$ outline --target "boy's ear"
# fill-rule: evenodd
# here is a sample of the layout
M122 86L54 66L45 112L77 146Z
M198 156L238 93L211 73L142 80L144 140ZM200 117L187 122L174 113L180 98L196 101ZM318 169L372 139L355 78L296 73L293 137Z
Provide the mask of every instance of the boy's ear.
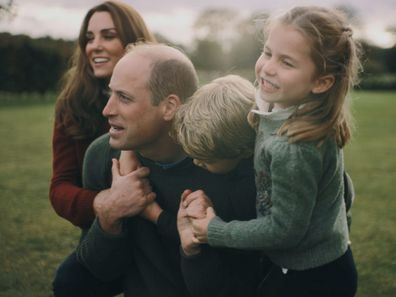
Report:
M173 120L174 117L176 112L181 104L181 100L180 99L177 95L172 94L170 95L162 101L163 114L164 120L169 121Z
M317 94L323 93L330 89L333 85L335 81L335 79L334 75L329 75L322 76L316 80L315 85L312 90L312 93Z

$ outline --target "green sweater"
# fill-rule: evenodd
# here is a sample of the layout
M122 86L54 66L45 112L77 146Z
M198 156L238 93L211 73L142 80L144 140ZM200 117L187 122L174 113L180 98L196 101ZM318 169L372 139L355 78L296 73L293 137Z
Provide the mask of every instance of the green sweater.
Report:
M281 267L296 270L303 270L320 266L330 262L341 256L346 251L349 239L344 198L344 183L343 178L344 168L342 151L333 140L328 139L319 147L313 142L288 143L287 137L275 135L277 130L291 114L292 108L267 114L259 113L260 119L256 141L254 161L256 180L257 195L256 199L257 219L246 221L234 221L227 223L216 217L210 223L208 229L208 236L209 244L213 246L222 246L246 249L259 249L264 251L274 263Z

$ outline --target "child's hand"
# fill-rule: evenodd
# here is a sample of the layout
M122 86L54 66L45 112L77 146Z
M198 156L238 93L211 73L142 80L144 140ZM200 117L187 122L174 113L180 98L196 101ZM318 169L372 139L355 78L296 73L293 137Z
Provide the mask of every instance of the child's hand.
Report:
M208 207L206 210L206 215L204 218L200 219L192 219L192 223L191 221L194 236L193 241L194 243L198 243L200 244L204 243L208 243L208 226L210 222L216 215L214 210L213 207Z
M121 175L125 175L131 172L136 170L137 168L141 167L141 165L134 151L129 150L127 151L121 151L120 158L119 157L120 169L120 173Z
M200 248L199 244L194 242L194 237L190 219L188 216L186 209L184 205L184 200L191 192L191 190L185 190L181 196L181 199L177 216L177 226L181 243L182 248L184 253L188 256L200 253Z
M199 191L192 192L190 191L188 195L185 195L182 199L183 205L186 209L187 216L191 218L204 218L206 215L206 209L211 206L213 206L211 201L207 195L201 190L197 190Z
M159 217L163 210L156 201L154 201L149 204L143 210L140 215L147 220L150 221L155 224L157 223Z

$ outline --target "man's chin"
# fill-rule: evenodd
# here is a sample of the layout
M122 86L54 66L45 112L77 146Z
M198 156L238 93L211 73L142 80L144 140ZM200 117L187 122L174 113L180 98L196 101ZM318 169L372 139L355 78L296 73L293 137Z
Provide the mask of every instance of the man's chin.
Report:
M115 139L110 136L109 142L110 146L114 149L122 150L123 149L123 145L122 144L119 140Z

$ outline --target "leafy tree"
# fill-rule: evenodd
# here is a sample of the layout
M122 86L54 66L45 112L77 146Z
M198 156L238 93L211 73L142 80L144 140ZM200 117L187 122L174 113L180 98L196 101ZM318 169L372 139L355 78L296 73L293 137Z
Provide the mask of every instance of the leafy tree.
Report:
M253 69L254 65L262 50L263 44L263 24L268 15L264 13L254 13L249 16L238 23L237 28L238 28L236 36L233 41L229 54L229 66L232 68L249 68Z
M212 41L217 41L226 44L230 39L235 31L236 21L239 17L239 14L235 10L227 8L210 8L201 12L198 16L193 26L194 31L197 38L202 39L208 39Z
M11 92L44 92L56 89L59 80L66 68L74 47L74 42L61 40L54 40L48 37L36 39L32 39L25 35L12 35L8 33L0 33L0 90Z
M207 70L223 70L226 66L226 62L225 58L224 51L220 43L214 40L206 39L202 39L200 40L196 40L196 45L195 49L191 54L191 59L193 63L197 68L201 68Z
M1 20L6 17L10 17L11 18L15 16L14 5L13 0L9 0L5 3L0 3L0 20Z

